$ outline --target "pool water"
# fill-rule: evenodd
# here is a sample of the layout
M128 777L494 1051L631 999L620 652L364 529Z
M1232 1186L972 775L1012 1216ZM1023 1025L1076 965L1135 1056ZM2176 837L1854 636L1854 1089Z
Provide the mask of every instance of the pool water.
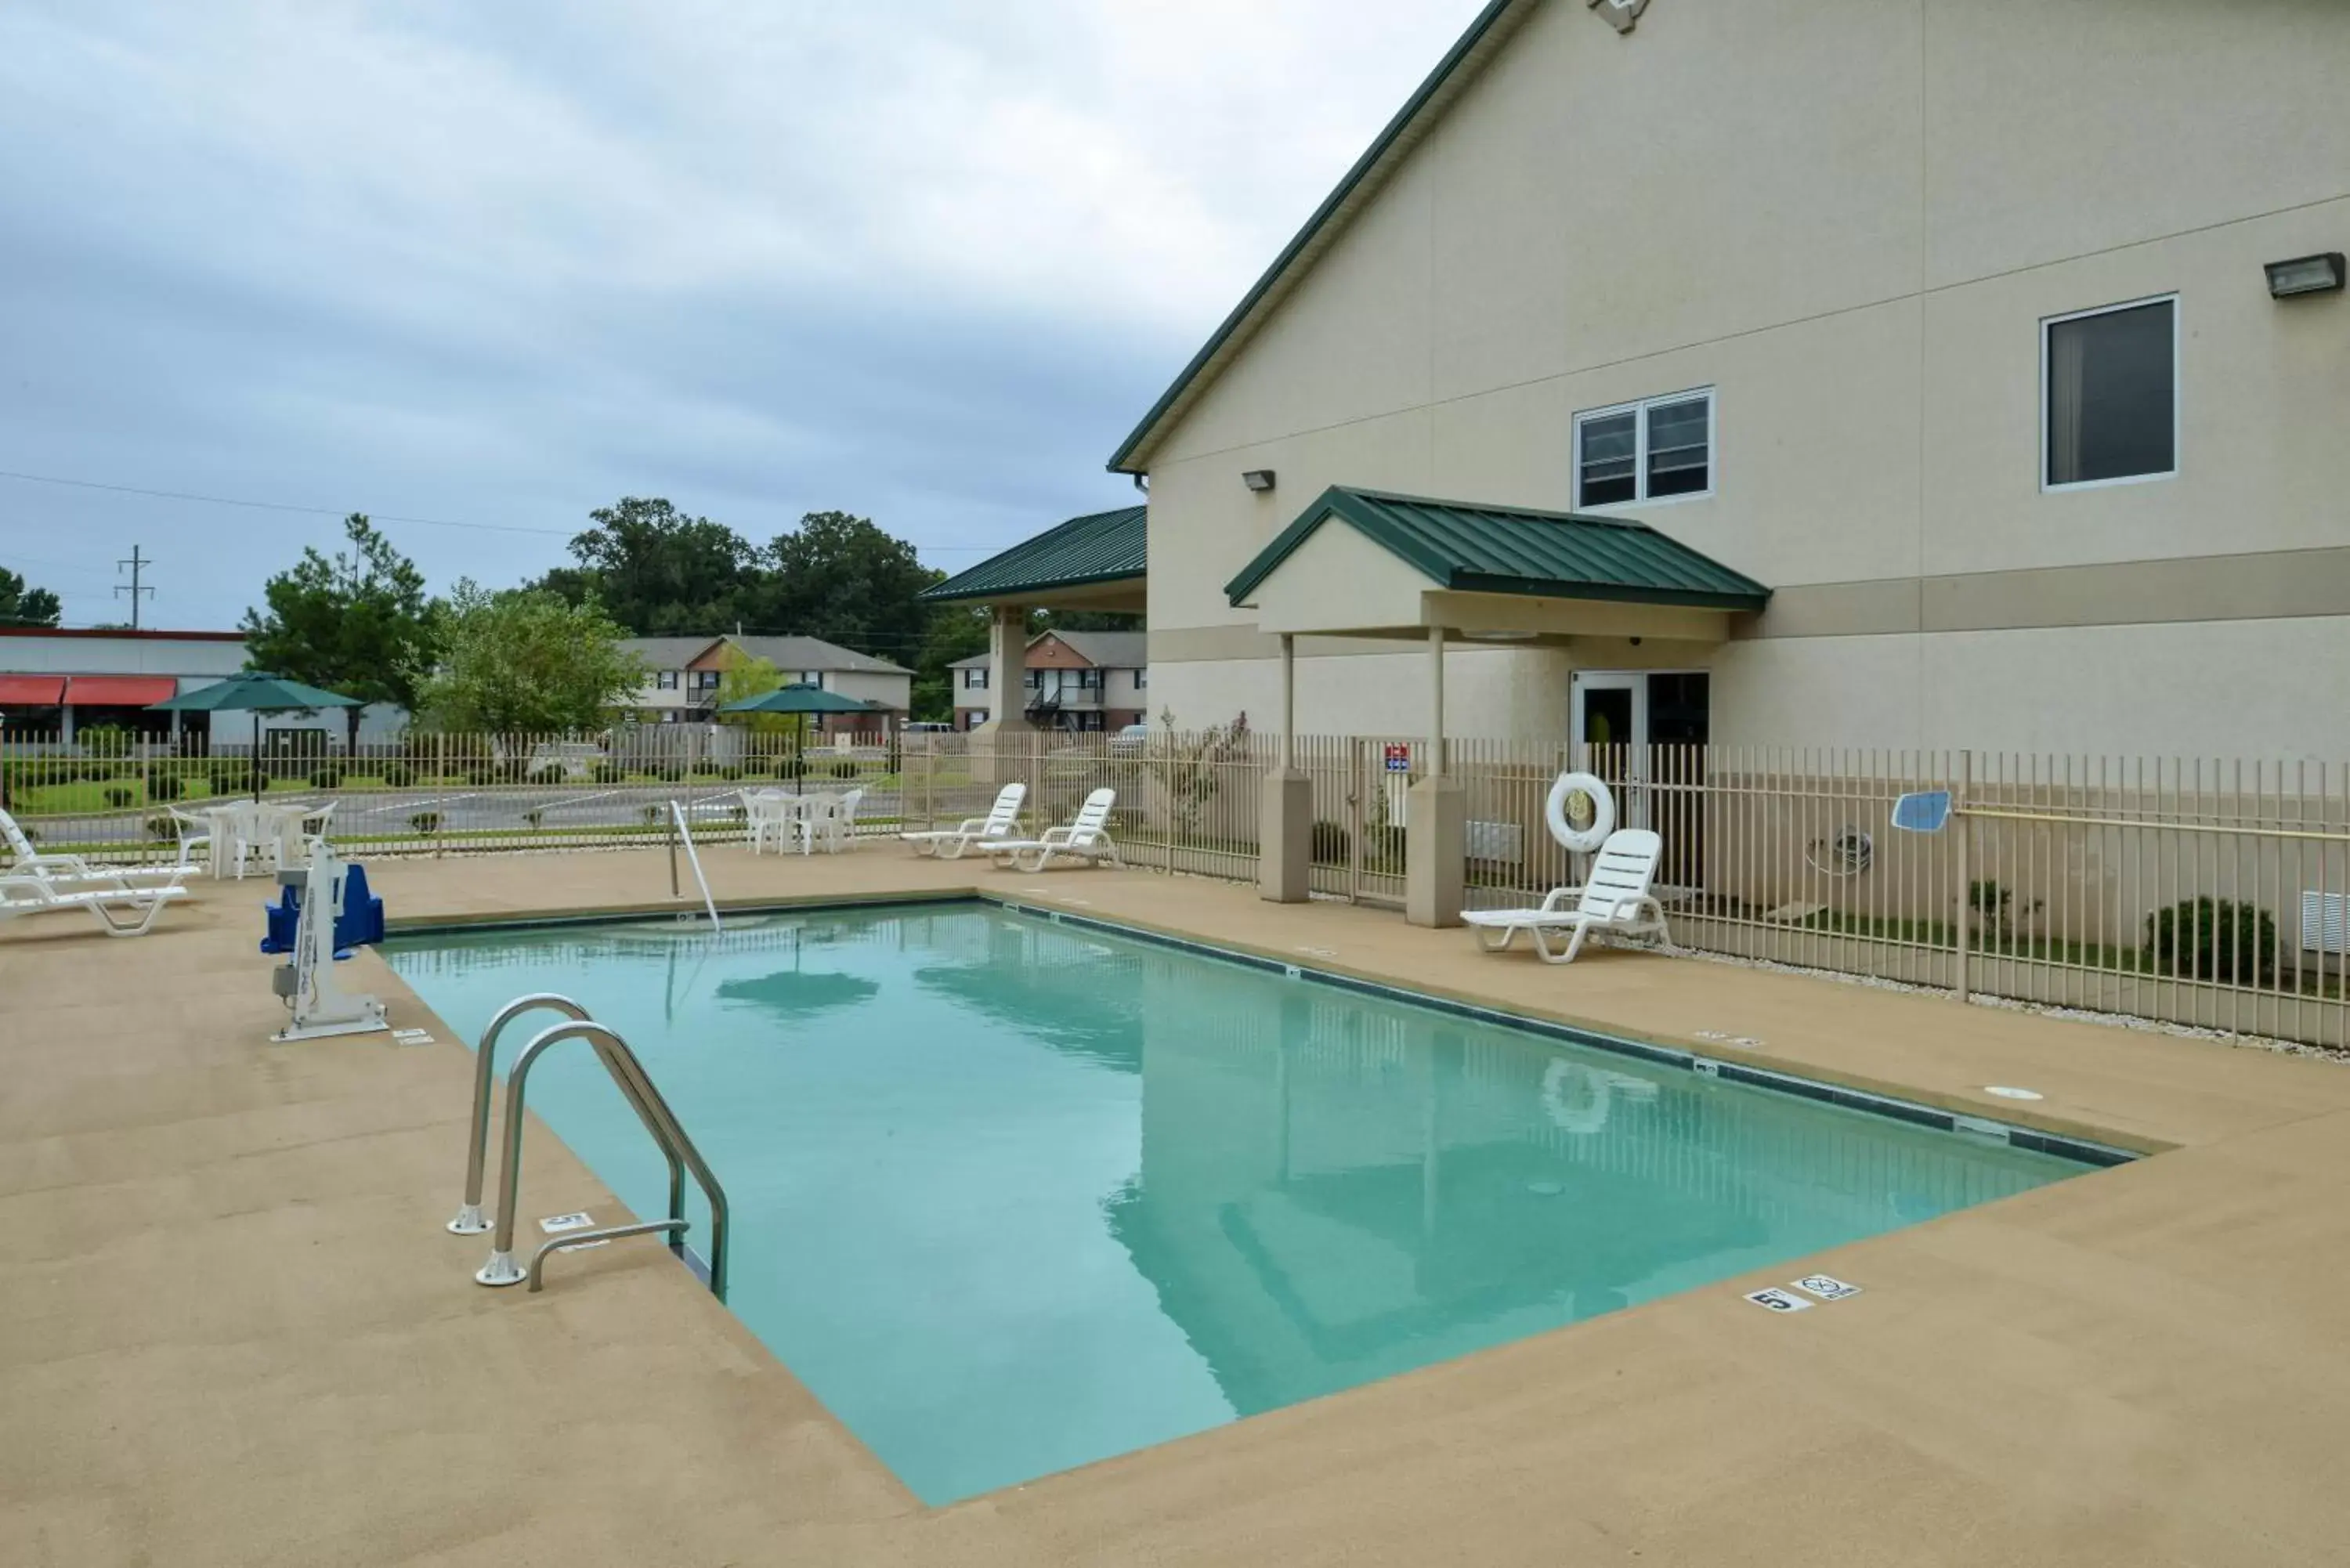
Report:
M566 992L629 1040L726 1188L733 1212L729 1304L786 1366L925 1502L946 1502L1518 1338L2082 1173L2085 1167L1190 952L973 904L768 917L712 940L665 923L399 937L385 956L450 1025L474 1040L498 1006L533 990ZM587 1049L567 1044L533 1071L530 1105L640 1217L663 1211L665 1166ZM518 1021L499 1049L509 1059L552 1014ZM517 1251L539 1241L525 1169Z

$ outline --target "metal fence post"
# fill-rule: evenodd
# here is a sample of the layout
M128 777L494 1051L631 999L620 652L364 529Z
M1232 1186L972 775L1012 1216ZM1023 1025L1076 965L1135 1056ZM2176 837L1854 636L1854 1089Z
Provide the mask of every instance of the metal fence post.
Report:
M1970 799L1973 768L1972 750L1961 751L1960 782L1953 805L1956 830L1957 878L1959 896L1956 940L1955 999L1962 1004L1970 1000L1970 968L1973 909L1971 819L1963 810Z

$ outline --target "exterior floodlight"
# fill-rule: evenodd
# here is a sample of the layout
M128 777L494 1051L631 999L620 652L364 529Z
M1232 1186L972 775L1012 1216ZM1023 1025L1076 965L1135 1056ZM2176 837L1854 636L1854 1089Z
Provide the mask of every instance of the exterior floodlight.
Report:
M2277 298L2344 290L2345 283L2345 265L2344 253L2329 253L2268 264L2265 269L2271 295Z
M1262 493L1272 492L1275 487L1276 475L1274 471L1268 469L1245 471L1243 475L1243 482L1250 491Z

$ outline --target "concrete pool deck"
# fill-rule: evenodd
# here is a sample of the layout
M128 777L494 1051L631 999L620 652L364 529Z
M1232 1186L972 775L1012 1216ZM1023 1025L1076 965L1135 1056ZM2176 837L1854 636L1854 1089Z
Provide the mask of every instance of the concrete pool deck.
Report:
M539 1296L473 1286L482 1242L442 1232L461 1181L471 1056L371 953L351 977L439 1040L265 1044L283 1017L254 946L265 883L206 885L149 939L120 943L64 915L10 923L0 941L0 1562L13 1564L1455 1563L2337 1563L2350 1557L2350 1507L2336 1484L2350 1397L2350 1071L2337 1064L1728 966L1607 950L1556 970L1350 906L1268 907L1242 887L1141 873L1007 874L868 846L838 858L707 857L722 901L990 894L1186 936L2168 1153L1820 1255L1817 1265L1866 1287L1853 1302L1780 1318L1739 1299L1767 1278L1721 1283L940 1511L923 1510L732 1316L650 1241L567 1257ZM669 873L657 851L379 863L369 868L396 920L496 919L666 904ZM542 1126L531 1126L529 1212L619 1206ZM2027 1084L2048 1097L2026 1108L1981 1094L1989 1084Z

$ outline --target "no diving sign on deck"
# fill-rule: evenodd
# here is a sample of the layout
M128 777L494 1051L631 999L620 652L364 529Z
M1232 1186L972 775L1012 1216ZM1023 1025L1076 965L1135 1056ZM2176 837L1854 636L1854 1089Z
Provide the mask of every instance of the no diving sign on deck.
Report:
M1817 1302L1841 1301L1862 1293L1860 1287L1825 1274L1814 1274L1794 1282L1787 1288L1770 1288L1746 1293L1743 1299L1773 1312L1784 1314L1807 1310Z
M1391 742L1385 745L1383 753L1385 771L1390 773L1409 773L1410 768L1410 748L1408 742Z

